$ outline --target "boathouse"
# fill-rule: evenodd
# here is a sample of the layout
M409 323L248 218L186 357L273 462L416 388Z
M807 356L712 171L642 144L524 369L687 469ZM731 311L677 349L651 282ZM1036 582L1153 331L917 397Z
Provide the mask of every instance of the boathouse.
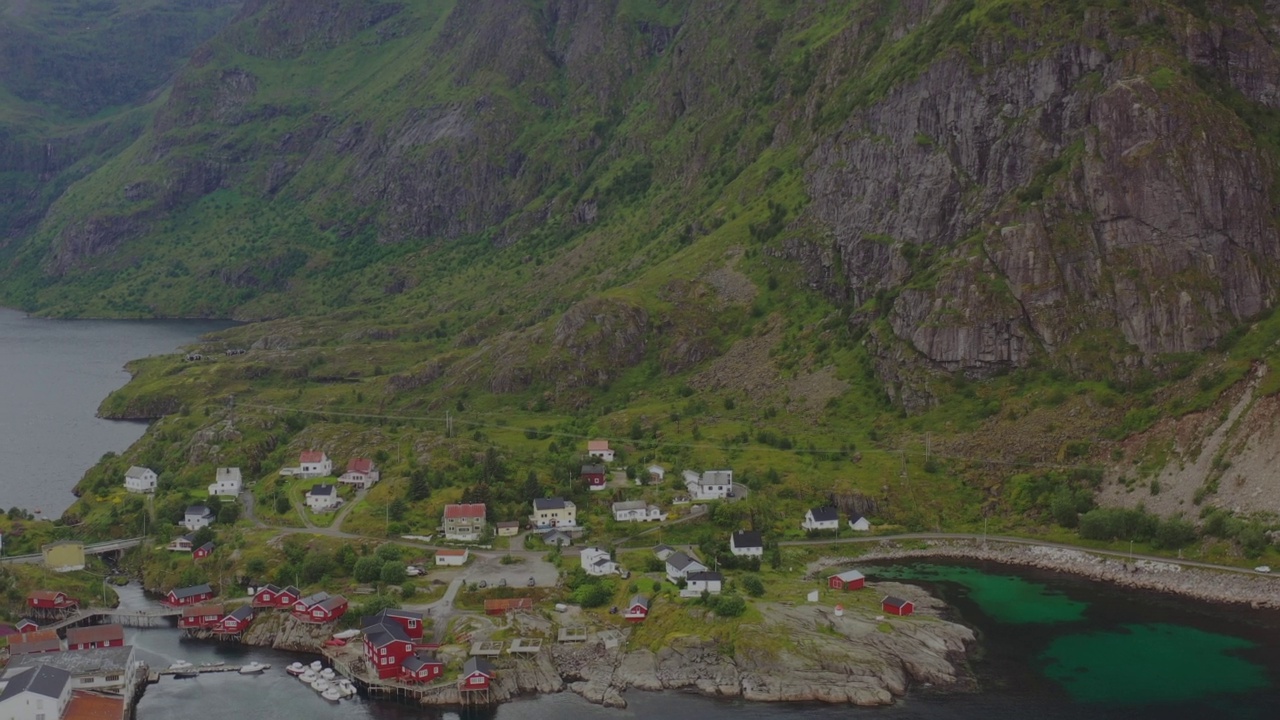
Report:
M426 651L419 651L402 662L402 678L408 682L429 682L438 678L444 673L444 663L438 658Z
M882 601L882 610L886 613L899 616L906 616L911 615L914 611L914 602L893 596L886 596Z
M830 589L848 591L862 589L865 585L865 577L861 572L854 570L850 570L828 576L828 585Z
M100 625L68 628L66 632L67 650L87 650L91 649L123 647L125 643L123 626L116 624Z
M520 597L518 598L500 598L486 599L484 602L484 611L486 615L504 615L508 613L520 611L531 611L533 607L533 602L531 597Z
M242 605L224 616L214 626L215 632L223 634L240 634L249 627L254 617L254 609L249 605Z
M462 674L459 680L459 689L463 691L471 691L488 690L491 683L495 676L495 671L492 665L482 658L472 656L464 663Z
M66 595L66 593L60 591L38 590L33 592L28 596L27 603L28 607L38 610L73 610L78 607L79 601Z
M16 633L21 633L32 632L39 629L39 625L33 620L29 618L22 618L16 623L15 627Z
M62 650L62 643L55 630L44 629L9 637L9 649L10 657L27 654L36 654L58 652Z
M297 612L297 604L293 615L300 620L314 624L322 624L336 621L342 617L348 609L349 605L348 600L339 594L338 596L328 596L318 602L312 603L304 613Z
M185 588L170 590L166 596L161 602L172 607L179 607L198 604L213 598L214 594L208 583Z
M195 605L184 607L179 623L181 629L203 629L213 627L220 622L225 615L224 605L219 604L208 604L204 605Z
M385 621L363 627L365 654L369 664L375 668L379 678L383 679L396 677L401 674L401 667L405 660L414 654L414 643L401 625L393 621Z

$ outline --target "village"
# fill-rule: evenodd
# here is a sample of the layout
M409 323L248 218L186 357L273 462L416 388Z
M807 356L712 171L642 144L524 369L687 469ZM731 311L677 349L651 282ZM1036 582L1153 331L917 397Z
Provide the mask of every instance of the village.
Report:
M279 638L291 638L288 649L323 657L333 682L310 675L324 698L340 701L336 675L353 691L443 705L493 704L527 688L522 684L494 693L504 673L560 644L625 650L636 630L658 618L693 613L730 624L746 613L752 601L767 593L759 573L768 547L778 548L761 530L740 527L724 535L725 553L709 557L689 543L659 541L664 527L706 519L715 503L733 502L749 493L727 469L681 472L684 492L666 509L644 497L595 505L585 512L607 510L610 523L651 526L625 542L590 530L576 503L563 497L534 498L527 517L493 519L484 503L446 503L436 535L396 539L397 545L375 544L376 556L401 557L400 550L418 554L393 579L429 578L442 592L425 603L408 598L374 607L360 599L373 591L368 585L199 584L165 588L155 610L129 612L76 599L52 584L27 595L23 618L0 627L6 641L7 665L0 679L0 716L24 719L125 717L147 684L201 672L245 670L241 668L147 668L124 642L124 627L169 627L194 639L280 646ZM848 611L863 614L883 633L885 618L911 619L917 602L888 592L872 597L862 572L839 566L788 580L788 603L810 604L836 619ZM224 503L242 502L246 487L239 468L219 467L208 489L209 502L186 507L178 535L155 549L189 557L194 569L219 552L219 520ZM381 479L371 458L351 458L344 473L331 481L334 463L323 451L306 450L280 476L311 482L302 495L311 513L336 513L346 501L338 489L367 490ZM806 537L834 537L838 532L869 533L869 520L822 505L795 519ZM580 479L588 493L599 493L617 482L643 486L609 470L615 456L607 441L589 441ZM85 570L95 548L66 539L43 547L38 563L55 574ZM129 493L155 493L159 474L150 468L130 467L122 482ZM643 469L648 483L663 483L667 470L654 464ZM286 670L305 677L307 669L300 661ZM395 586L380 590L394 597Z

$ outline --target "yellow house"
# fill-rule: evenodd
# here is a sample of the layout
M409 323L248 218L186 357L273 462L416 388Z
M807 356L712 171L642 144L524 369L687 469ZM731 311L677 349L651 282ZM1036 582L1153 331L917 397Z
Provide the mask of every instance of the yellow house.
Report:
M63 540L47 544L42 547L43 562L45 566L57 572L67 572L85 569L85 560L84 543L77 541Z
M560 498L540 498L533 501L533 514L529 517L532 525L536 529L576 527L576 507L574 503Z

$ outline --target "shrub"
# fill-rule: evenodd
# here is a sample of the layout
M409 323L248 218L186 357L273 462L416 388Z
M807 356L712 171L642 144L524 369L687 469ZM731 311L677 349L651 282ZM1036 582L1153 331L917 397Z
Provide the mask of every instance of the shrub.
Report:
M398 560L388 560L382 566L379 574L379 578L383 583L392 584L398 584L404 582L407 576L404 564Z
M742 616L746 609L746 602L741 596L734 594L726 594L715 598L711 605L718 616L729 618Z
M353 570L353 577L358 582L365 583L377 581L380 576L382 569L383 561L373 556L366 556L359 559L355 564Z
M742 584L747 593L753 597L761 597L765 592L765 587L760 577L755 575L747 575L742 579Z

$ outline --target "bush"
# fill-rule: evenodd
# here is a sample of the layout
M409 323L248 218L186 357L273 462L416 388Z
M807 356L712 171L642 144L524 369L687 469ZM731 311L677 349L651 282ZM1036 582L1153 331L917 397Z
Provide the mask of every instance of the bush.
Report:
M365 556L356 561L353 570L353 577L358 582L365 583L377 581L380 576L384 562L373 556Z
M726 594L715 598L710 604L718 616L729 618L742 616L746 609L746 602L741 596L734 594Z
M574 602L584 608L593 608L600 607L608 603L612 595L609 589L601 584L597 583L591 583L580 586L573 594L573 598Z
M376 553L382 561L400 560L402 551L400 547L389 543L378 546Z
M388 560L382 566L379 575L381 582L389 584L399 584L405 581L407 576L404 564L398 560Z
M755 597L760 597L764 595L765 591L765 587L760 577L753 575L748 575L743 578L742 583L743 587L750 596Z

